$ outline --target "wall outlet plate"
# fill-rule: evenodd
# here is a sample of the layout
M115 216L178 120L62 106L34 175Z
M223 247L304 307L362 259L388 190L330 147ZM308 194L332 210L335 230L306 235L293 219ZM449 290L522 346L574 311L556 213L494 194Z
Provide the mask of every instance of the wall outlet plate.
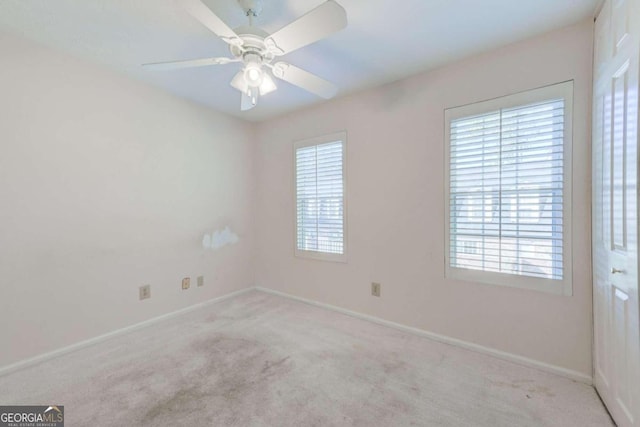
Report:
M197 279L197 286L200 287L204 285L204 276L198 276Z
M150 285L144 285L139 287L139 299L142 300L147 299L151 297Z
M190 277L187 277L182 279L182 289L185 290L189 289L190 287Z
M373 296L380 297L381 295L381 285L380 283L372 282L371 285L371 295Z

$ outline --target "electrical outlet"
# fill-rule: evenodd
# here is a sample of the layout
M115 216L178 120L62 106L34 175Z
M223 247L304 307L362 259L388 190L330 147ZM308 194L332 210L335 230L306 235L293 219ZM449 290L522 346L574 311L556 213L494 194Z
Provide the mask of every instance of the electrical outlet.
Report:
M150 285L144 285L139 287L139 299L142 300L147 299L151 297Z
M197 279L197 286L200 287L204 285L204 277L202 276L198 276Z
M371 295L373 296L380 297L381 295L381 284L379 283L372 282L371 285Z
M188 277L182 279L182 289L185 290L189 289L190 287L190 278Z

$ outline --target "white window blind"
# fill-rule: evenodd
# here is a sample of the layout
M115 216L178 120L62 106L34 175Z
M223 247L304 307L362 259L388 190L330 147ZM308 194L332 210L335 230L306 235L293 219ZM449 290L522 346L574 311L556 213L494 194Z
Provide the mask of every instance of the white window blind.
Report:
M497 109L483 114L457 118L450 121L449 174L449 267L556 280L563 280L565 273L564 251L565 235L563 224L565 205L565 126L570 126L565 120L565 98L558 98L514 107Z
M332 140L328 142L316 143L304 143L295 148L296 170L296 217L297 221L296 246L298 254L308 252L341 256L345 254L344 228L344 140Z

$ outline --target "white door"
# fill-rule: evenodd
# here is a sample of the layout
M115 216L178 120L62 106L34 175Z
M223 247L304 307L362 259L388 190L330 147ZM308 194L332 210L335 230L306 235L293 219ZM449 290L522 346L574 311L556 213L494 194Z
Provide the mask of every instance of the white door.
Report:
M638 124L640 33L640 0L607 0L596 22L594 71L593 184L594 347L594 377L596 387L616 422L620 426L640 426L640 324L638 290Z

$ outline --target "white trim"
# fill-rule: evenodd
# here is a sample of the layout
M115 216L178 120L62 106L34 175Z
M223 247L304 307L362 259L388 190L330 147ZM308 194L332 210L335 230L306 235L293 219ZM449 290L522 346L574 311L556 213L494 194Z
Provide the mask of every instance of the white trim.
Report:
M573 264L572 247L573 243L572 232L572 190L573 172L572 163L573 141L573 80L564 82L462 106L452 107L445 110L444 172L445 237L445 278L486 284L512 287L551 293L566 296L573 296L572 274ZM565 100L564 157L563 171L564 175L563 194L563 265L564 279L557 280L529 277L512 274L491 272L451 267L449 262L450 246L450 124L453 119L485 113L553 99L561 97Z
M472 343L393 322L328 304L318 302L267 288L257 286L247 288L237 291L169 313L77 343L27 359L5 366L0 368L0 377L16 372L82 349L160 322L243 294L254 290L286 298L329 310L409 333L446 344L495 357L499 359L558 375L589 385L593 384L592 377L579 372L499 350Z
M348 243L348 229L347 188L347 131L341 131L333 133L298 141L293 143L293 195L294 217L294 256L298 258L309 259L323 261L347 263ZM343 254L336 254L313 251L299 250L297 245L297 167L296 149L305 147L325 144L338 141L342 141L342 160L343 198Z
M25 369L56 358L108 340L177 316L241 295L255 289L254 287L250 287L237 291L199 303L162 315L92 338L82 341L45 353L8 365L0 367L0 377Z
M446 344L487 355L503 360L557 375L589 385L593 385L593 380L591 376L583 373L514 354L473 343L434 333L421 329L404 325L339 307L333 305L322 303L263 287L257 286L255 289L262 292L286 298L333 311L353 317L409 333Z

